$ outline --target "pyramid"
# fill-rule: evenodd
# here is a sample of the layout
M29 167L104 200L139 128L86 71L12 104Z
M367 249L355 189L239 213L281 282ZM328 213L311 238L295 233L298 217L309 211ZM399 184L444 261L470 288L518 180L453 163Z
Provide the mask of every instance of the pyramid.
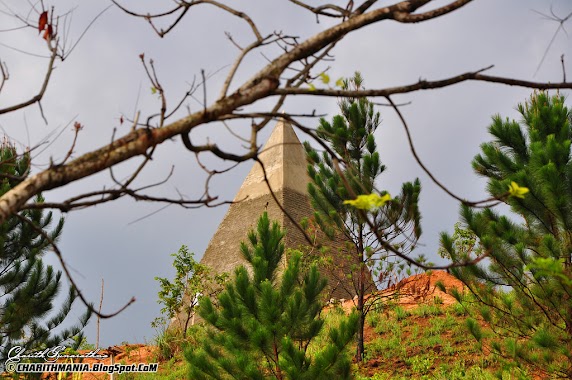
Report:
M235 268L246 263L240 252L240 241L246 241L248 232L256 227L258 219L264 211L268 212L270 220L276 221L287 231L284 242L287 248L296 248L309 245L304 236L280 208L271 193L271 191L287 213L298 223L304 217L311 216L312 210L307 193L307 186L309 179L306 173L306 159L304 149L290 124L280 119L259 155L260 160L264 166L264 171L260 164L255 162L234 199L225 216L211 240L201 261L219 273L223 272L234 273ZM270 191L264 177L265 170L271 190Z
M268 140L259 154L259 158L265 169L256 161L252 167L219 226L209 243L200 263L210 267L215 274L228 273L232 276L239 265L249 265L240 252L240 242L246 241L248 232L255 228L262 213L267 210L270 221L277 221L286 232L284 239L285 248L300 249L303 253L307 253L309 244L304 235L276 203L274 197L297 224L305 217L312 217L313 211L307 191L307 186L310 180L307 174L307 164L305 151L291 125L283 120L279 120ZM328 279L328 285L324 294L325 298L350 299L355 295L356 285L347 278L351 266L338 256L340 251L346 251L344 240L332 241L322 236L316 236L317 241L331 248L333 265L319 267L321 274ZM170 328L181 328L179 321L185 321L185 312L181 310L180 317L171 319ZM184 304L188 305L192 299L187 293ZM198 315L193 317L191 324L201 320ZM283 265L286 266L287 254L283 258ZM269 189L264 176L264 171L270 187ZM367 286L373 290L372 283Z
M247 233L256 227L259 217L267 210L270 220L277 221L286 232L284 242L286 248L299 249L310 245L303 234L277 204L274 198L279 202L292 219L298 223L305 217L310 217L313 213L306 187L310 180L307 174L306 153L291 125L283 120L279 120L259 156L264 168L256 161L243 183L207 248L201 262L210 267L217 273L234 273L236 267L247 263L240 251L240 241L247 241ZM328 280L329 296L337 298L352 298L355 292L350 291L354 286L339 286L341 276L322 272ZM264 170L270 187L269 189L264 177ZM287 259L285 254L284 265Z

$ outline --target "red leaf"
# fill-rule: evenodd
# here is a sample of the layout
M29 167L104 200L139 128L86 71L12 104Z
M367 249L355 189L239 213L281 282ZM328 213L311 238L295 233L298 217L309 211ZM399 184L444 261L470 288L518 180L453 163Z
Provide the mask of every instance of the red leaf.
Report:
M38 26L39 33L40 33L45 29L47 24L48 24L48 13L49 12L45 11L40 14Z
M53 29L51 25L49 24L48 23L46 30L44 31L43 38L47 41L51 40L53 32Z
M120 125L122 125L124 121L124 119L122 115L119 120L120 121Z

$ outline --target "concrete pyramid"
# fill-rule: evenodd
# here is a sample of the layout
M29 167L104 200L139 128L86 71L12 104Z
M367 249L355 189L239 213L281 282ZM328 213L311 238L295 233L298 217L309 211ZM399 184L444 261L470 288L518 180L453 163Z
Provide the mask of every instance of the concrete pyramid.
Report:
M240 251L240 241L246 241L248 232L256 227L257 221L264 211L267 211L271 220L279 222L286 233L284 241L286 248L301 249L305 254L309 245L304 236L274 200L273 194L286 212L298 223L305 217L311 216L313 212L307 192L307 185L310 180L307 174L306 154L303 147L290 124L280 119L258 157L264 166L264 170L257 161L247 176L214 235L208 245L201 262L211 268L217 273L228 273L233 276L236 267L247 263ZM346 277L350 267L339 255L345 245L343 241L332 242L325 238L317 238L332 249L333 269L320 268L322 273L328 280L328 292L323 296L350 299L355 295L355 285ZM173 318L171 326L179 327L177 318ZM269 189L264 177L264 171L270 185ZM184 313L179 321L185 321ZM186 301L190 303L189 294ZM285 254L284 265L287 259Z
M259 156L264 168L256 161L245 179L234 200L210 242L201 261L219 273L225 272L234 273L234 269L238 266L246 263L240 252L240 242L246 240L248 231L256 227L257 220L266 209L270 219L279 222L282 227L286 229L285 244L287 248L298 248L309 245L303 235L277 205L271 193L272 192L284 209L297 222L313 213L307 193L307 186L309 179L306 172L306 159L304 149L290 124L281 119L277 124ZM264 170L270 185L269 189L264 177Z
M208 245L201 262L211 268L216 273L228 273L232 276L238 266L247 264L240 251L240 241L246 241L248 232L256 227L257 221L264 211L268 212L270 220L277 221L286 232L284 242L286 248L299 249L306 254L332 254L330 264L318 268L328 280L328 286L324 298L351 299L356 293L357 283L348 278L352 266L350 261L353 254L344 239L339 238L334 241L318 234L315 239L330 248L323 253L319 250L313 249L313 253L309 253L309 244L302 233L276 203L275 198L286 212L298 223L305 217L312 217L313 211L307 191L307 185L310 180L307 174L307 164L305 151L291 125L280 119L259 155L263 168L257 161L253 166ZM188 314L182 310L179 318L172 318L170 328L183 328ZM366 288L368 292L376 289L372 280L366 280ZM185 304L190 304L192 298L187 293ZM192 323L201 319L192 313ZM284 255L284 267L288 258ZM270 190L265 179L265 171Z

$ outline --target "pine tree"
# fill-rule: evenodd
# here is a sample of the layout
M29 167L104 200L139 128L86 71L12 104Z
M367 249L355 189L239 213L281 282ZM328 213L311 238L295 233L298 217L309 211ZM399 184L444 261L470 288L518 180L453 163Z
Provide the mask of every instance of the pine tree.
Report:
M388 244L407 255L413 249L421 233L418 199L421 188L419 180L403 184L401 193L381 207L372 207L377 201L380 205L390 198L386 191L378 194L375 183L386 168L381 164L374 136L376 130L380 123L380 114L374 110L374 104L366 98L350 98L339 101L341 115L335 115L331 123L321 118L316 134L339 156L339 172L331 155L325 151L321 155L306 142L305 146L309 162L308 173L312 181L308 188L314 210L314 219L322 231L331 239L337 241L338 249L332 247L335 267L343 263L350 263L349 268L353 289L346 289L357 296L356 308L360 316L358 330L356 359L362 361L364 353L363 333L366 315L372 305L378 301L372 296L366 303L366 295L376 290L376 286L393 286L405 265L380 244L379 235ZM352 79L344 81L343 88L363 89L363 79L357 72ZM365 217L369 217L373 222L373 229L368 224ZM352 201L357 194L357 199Z
M563 96L534 93L527 102L517 107L523 119L519 122L495 116L489 130L495 139L481 146L482 152L473 160L473 169L488 180L487 189L491 195L503 199L514 214L507 216L491 209L477 210L462 206L461 216L469 232L475 235L476 249L489 256L483 265L452 269L453 273L467 284L479 301L482 316L497 335L491 344L495 351L517 363L525 362L535 366L540 371L561 377L572 378L572 160L570 147L572 143L572 113L565 105ZM450 237L442 235L442 247L456 261L463 261L476 255L458 247ZM516 184L528 188L529 192L506 197L508 189L514 189ZM475 323L469 323L476 338L481 336Z
M0 226L0 363L4 364L9 350L15 346L25 347L28 352L64 344L76 349L83 337L81 331L91 317L89 311L81 317L78 323L62 330L61 327L69 313L77 293L70 287L67 299L56 310L54 303L61 287L61 272L54 270L52 266L43 264L42 257L51 246L49 240L34 227L44 230L51 240L56 242L61 234L64 222L62 217L51 231L46 231L53 222L52 212L45 213L38 208L20 212L20 217L12 217ZM30 165L29 152L19 156L14 147L4 141L0 147L0 194L3 194L23 180L29 171ZM35 200L36 204L43 202L43 198L39 195ZM54 334L55 329L61 330Z
M325 332L324 320L320 316L322 307L319 296L327 283L319 274L316 266L312 266L305 274L301 273L301 253L293 251L286 263L283 239L284 235L276 221L271 225L266 212L258 221L257 231L251 231L248 236L249 244L241 243L241 252L251 268L243 266L237 268L234 279L219 296L220 308L215 308L208 297L203 297L200 302L199 313L211 327L201 347L192 347L186 351L185 355L190 364L190 378L195 379L213 378L218 379L344 379L350 377L350 361L346 353L346 347L354 338L357 320L355 313L337 327ZM329 337L328 346L319 349L311 344L321 332ZM312 347L312 356L307 350Z

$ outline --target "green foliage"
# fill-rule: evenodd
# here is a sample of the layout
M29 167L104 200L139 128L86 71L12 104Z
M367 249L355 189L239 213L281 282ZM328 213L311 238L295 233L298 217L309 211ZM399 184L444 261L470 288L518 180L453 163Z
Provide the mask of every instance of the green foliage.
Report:
M391 355L398 353L401 355L406 356L406 349L402 346L400 337L396 336L392 336L387 338L379 338L371 342L367 346L367 350L365 356L366 361L370 359L380 357L387 358Z
M466 321L466 325L469 331L478 342L480 342L482 338L482 332L479 325L478 325L477 321L469 317Z
M482 152L473 160L473 169L488 180L487 189L491 196L499 198L509 206L513 214L521 218L520 223L491 209L477 211L465 206L461 207L461 215L466 228L463 235L451 238L442 235L442 248L453 261L460 262L482 253L488 253L488 260L474 266L453 269L453 273L467 284L483 306L479 308L480 314L493 327L498 337L490 346L501 355L512 358L517 364L530 363L536 365L538 370L553 376L572 378L572 162L570 149L572 142L572 112L564 105L564 96L540 92L532 95L527 102L517 107L522 118L519 122L495 116L489 129L494 140L481 146ZM509 187L515 196L504 197Z
M482 249L478 244L478 240L475 234L460 222L457 222L454 227L454 234L450 237L445 233L441 233L441 245L438 250L439 255L444 258L451 259L451 252L454 252L456 260L462 259L468 261L473 253L474 254L478 255L482 253Z
M376 330L376 334L367 334L370 338L366 343L367 349L364 362L358 365L352 365L352 375L357 379L467 379L507 379L533 379L528 373L539 373L527 366L518 367L498 355L490 354L489 343L495 344L487 335L483 339L483 350L479 349L471 339L467 339L466 319L464 315L457 315L455 310L459 303L448 307L442 306L442 315L421 317L412 313L400 321L396 317L399 306L388 306L380 310L374 309L368 314L367 321ZM344 313L334 308L323 314L324 326L319 334L308 346L307 354L312 356L329 344L329 329L337 327L345 317ZM160 371L156 374L139 374L137 378L148 379L179 379L184 377L184 371L188 371L186 363L180 363L180 354L176 353L171 361L160 364ZM190 329L187 339L188 346L201 346L208 326L196 325ZM136 379L131 373L118 378ZM484 333L486 324L477 319ZM465 310L475 311L468 303Z
M200 345L206 334L206 330L202 324L196 324L188 327L188 329L183 333L182 329L169 328L165 325L158 327L158 333L154 339L154 344L157 348L154 361L169 361L177 358L181 360L184 350L187 346Z
M161 361L169 360L175 356L177 352L181 350L181 348L185 342L182 335L183 335L181 331L176 329L168 329L167 326L162 326L160 331L154 339L154 342L157 347L156 360Z
M395 315L401 307L396 305L388 312L372 311L368 316L369 323L375 323L375 331L379 336L367 342L365 360L360 366L356 375L357 379L495 379L531 379L527 374L528 367L519 368L512 365L500 356L493 355L475 345L473 340L467 339L466 318L462 315L457 317L454 304L450 307L441 306L441 313L437 315L423 315L414 308L408 317L398 321ZM474 320L475 330L483 328L482 321ZM483 347L487 347L488 338L482 335ZM362 375L368 373L369 377Z
M82 337L78 337L75 339L79 339L79 344L77 349L80 350L89 350L87 351L95 350L96 348L95 344L90 343L88 342L86 337L84 336L80 336Z
M405 255L413 249L421 233L418 203L421 186L418 180L403 184L400 194L392 199L387 192L377 190L376 183L386 168L381 162L374 135L381 121L380 113L375 111L373 103L365 98L348 98L339 101L340 114L333 117L331 122L321 118L315 134L331 149L321 154L306 142L305 146L308 162L308 173L311 180L308 189L314 211L314 222L329 239L340 239L347 242L347 246L332 253L340 258L334 261L333 271L346 270L353 286L352 292L358 296L356 307L360 317L360 326L358 332L357 359L361 360L363 353L363 325L369 307L366 302L376 303L376 297L371 297L365 302L364 296L376 290L376 285L383 288L393 285L398 277L409 273L407 265L400 261L389 247ZM358 91L363 89L363 78L357 72L354 77L344 81L342 87ZM335 276L341 278L342 274L336 272ZM332 158L331 152L337 156Z
M74 326L63 329L61 327L69 313L78 294L70 287L66 298L57 309L54 304L61 287L61 272L43 263L42 257L51 247L51 241L57 242L63 229L63 218L59 219L53 229L49 230L53 222L52 212L45 213L42 209L32 209L21 212L17 217L12 217L0 226L0 308L0 363L4 364L8 350L17 345L32 351L66 344L77 350L83 338L81 331L88 321L91 313L87 311ZM28 175L30 166L30 157L28 152L18 156L16 149L5 141L0 147L0 195L4 194L23 180ZM34 203L41 203L45 200L39 194Z
M328 332L328 344L309 355L308 347L324 328L324 321L320 316L321 309L320 294L327 283L319 274L316 266L312 265L306 273L301 272L301 252L292 252L284 269L284 254L283 233L276 222L271 225L266 212L259 220L257 230L249 232L248 243L241 244L241 252L250 265L251 272L244 266L237 268L234 279L218 297L220 307L216 308L208 297L201 298L199 312L210 327L208 334L199 345L189 347L185 353L186 358L190 364L190 377L194 379L216 378L221 379L233 378L252 379L287 379L350 378L350 362L345 350L355 335L357 318L355 314L341 321L337 328L331 327Z
M439 280L435 283L435 287L445 293L447 292L447 290L444 284L441 280Z
M412 311L413 314L422 317L442 315L443 313L443 308L437 304L430 305L428 304L421 304Z
M572 288L572 280L569 273L565 269L565 258L557 259L553 257L533 257L528 265L524 268L529 271L537 278L555 278L567 286Z
M184 339L190 322L194 314L200 298L205 295L211 297L216 295L228 280L228 274L225 273L212 275L209 267L199 263L194 260L194 254L189 251L187 246L183 245L176 253L170 254L174 258L173 263L176 273L172 283L168 278L154 277L160 284L159 298L158 303L163 305L161 312L164 315L155 319L152 323L152 327L161 328L174 318L176 319L179 327L181 327L182 334Z
M165 363L161 363L159 366L159 372L154 372L146 373L128 372L114 375L116 379L123 380L179 380L185 378L188 371L186 364L185 366L173 359Z
M468 315L468 310L464 304L460 302L453 305L453 312L457 315L461 316L462 315Z
M411 313L401 307L397 306L394 310L396 318L399 321L406 319L410 314Z
M411 358L406 358L405 363L410 366L413 372L418 374L423 375L427 374L433 364L434 360L429 354L425 356L415 356Z

